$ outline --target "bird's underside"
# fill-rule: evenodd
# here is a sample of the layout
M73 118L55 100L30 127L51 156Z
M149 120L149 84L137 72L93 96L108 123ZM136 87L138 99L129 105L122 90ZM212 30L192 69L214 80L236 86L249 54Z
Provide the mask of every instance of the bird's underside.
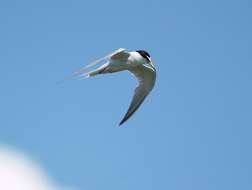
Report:
M129 107L125 115L119 124L120 126L129 119L133 115L143 102L147 96L154 86L156 77L156 71L152 63L150 64L145 64L136 63L133 67L129 60L133 57L129 57L134 53L124 51L126 50L121 48L117 50L102 58L97 60L86 66L82 68L73 75L75 77L77 76L82 78L86 78L94 76L101 74L117 72L127 70L133 74L138 80L138 85L135 89L133 97ZM97 65L103 63L101 62L106 62L96 69L89 71L88 70L93 67Z

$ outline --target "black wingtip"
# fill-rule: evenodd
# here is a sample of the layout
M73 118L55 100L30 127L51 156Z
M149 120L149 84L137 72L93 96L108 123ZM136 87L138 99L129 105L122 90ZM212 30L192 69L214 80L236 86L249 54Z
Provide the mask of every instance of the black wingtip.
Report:
M119 127L121 127L121 126L125 121L122 120L119 124Z
M123 124L128 120L128 117L124 117L119 124L119 127Z

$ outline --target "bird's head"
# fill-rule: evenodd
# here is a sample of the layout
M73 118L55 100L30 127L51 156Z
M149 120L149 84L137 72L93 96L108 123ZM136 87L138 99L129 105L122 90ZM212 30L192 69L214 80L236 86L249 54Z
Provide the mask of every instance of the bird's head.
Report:
M155 69L154 65L151 59L150 55L147 51L143 50L139 50L135 51L137 52L145 59L147 64L151 66L151 67Z

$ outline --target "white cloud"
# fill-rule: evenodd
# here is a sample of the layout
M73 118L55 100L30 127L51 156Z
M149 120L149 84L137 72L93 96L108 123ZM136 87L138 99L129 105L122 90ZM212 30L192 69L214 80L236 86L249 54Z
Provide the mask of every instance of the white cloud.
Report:
M53 183L51 179L35 162L30 160L27 156L20 152L9 148L0 146L0 190L60 190L64 189L65 190L70 188L62 188L57 186Z

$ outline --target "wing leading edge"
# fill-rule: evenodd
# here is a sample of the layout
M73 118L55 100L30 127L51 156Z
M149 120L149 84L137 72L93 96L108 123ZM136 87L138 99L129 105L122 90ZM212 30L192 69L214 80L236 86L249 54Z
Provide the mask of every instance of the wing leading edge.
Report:
M121 121L119 125L121 125L125 122L133 115L143 102L147 96L153 88L155 83L156 77L156 71L151 68L145 65L141 65L129 71L137 78L139 84L138 85L135 89L133 98L127 112Z

